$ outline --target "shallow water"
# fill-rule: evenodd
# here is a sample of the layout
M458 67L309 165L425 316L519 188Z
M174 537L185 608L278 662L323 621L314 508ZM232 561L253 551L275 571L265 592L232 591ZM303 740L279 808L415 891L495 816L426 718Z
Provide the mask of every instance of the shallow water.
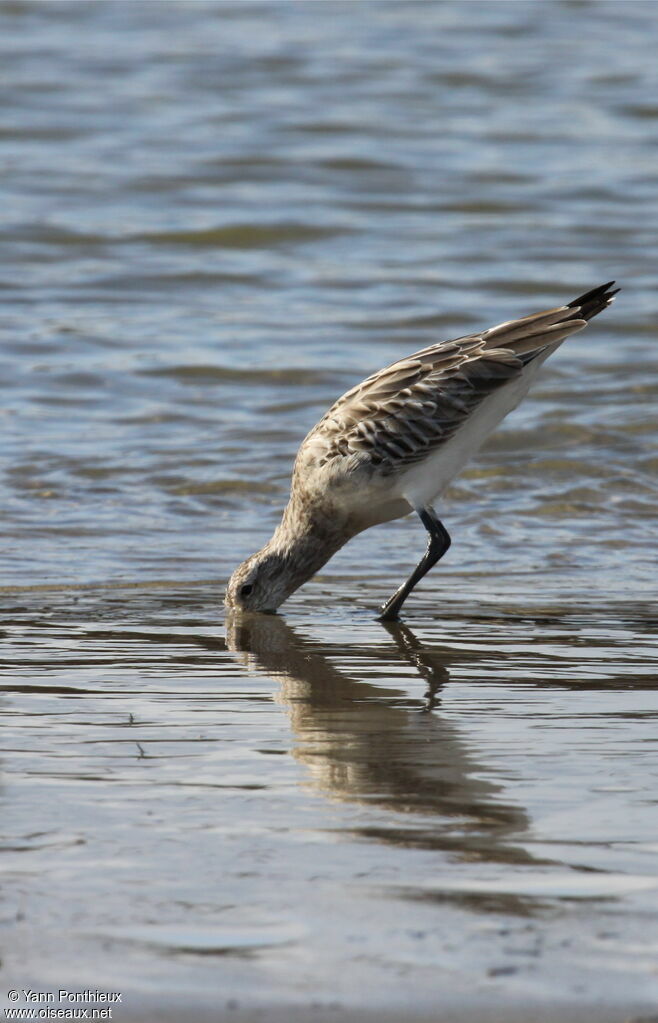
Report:
M655 7L650 4L479 4L388 3L56 3L0 3L3 195L0 217L2 657L2 978L5 988L107 987L126 991L120 1020L177 1004L199 1015L257 1007L420 1013L500 1004L508 1015L542 1003L613 1020L656 1004L657 823L655 722L658 684L655 599L656 409L658 386L653 265L658 257L658 78ZM425 546L419 524L407 519L360 535L286 605L285 615L224 623L220 597L229 571L268 536L280 515L296 445L333 398L375 368L425 344L560 302L615 276L624 288L616 304L551 360L533 392L450 489L441 511L454 540L448 556L409 599L405 626L385 628L372 618Z
M260 616L229 623L224 640L211 587L18 593L3 600L6 633L1 686L5 715L3 819L7 828L3 920L12 929L3 972L15 987L121 989L132 1013L177 999L209 1012L223 1006L283 1005L427 1012L455 1003L473 1012L497 998L512 1008L550 1002L590 1005L598 1016L651 1004L658 991L652 939L658 902L655 778L658 661L649 609L639 604L586 611L534 608L477 615L421 616L416 624L385 626L347 610L323 619L323 595L313 593L303 615Z

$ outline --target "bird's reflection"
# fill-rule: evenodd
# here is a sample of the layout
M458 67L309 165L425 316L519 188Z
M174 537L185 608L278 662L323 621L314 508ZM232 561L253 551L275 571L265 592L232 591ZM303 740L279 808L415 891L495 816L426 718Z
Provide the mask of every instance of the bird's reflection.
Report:
M369 808L390 811L378 821L370 816L357 833L378 839L407 845L448 849L468 857L527 863L528 853L509 844L512 834L525 830L528 821L523 811L501 799L500 786L484 777L486 769L452 722L436 710L449 677L449 664L459 654L447 648L426 648L406 626L394 622L384 626L393 643L382 642L382 633L368 643L335 646L301 637L279 616L254 615L230 618L227 622L227 646L249 667L269 676L281 685L277 698L288 710L296 741L293 755L308 769L312 785L329 798L368 804ZM427 689L417 698L409 697L409 665L422 677ZM349 663L349 673L336 667L332 661ZM404 677L404 688L395 688L395 675Z

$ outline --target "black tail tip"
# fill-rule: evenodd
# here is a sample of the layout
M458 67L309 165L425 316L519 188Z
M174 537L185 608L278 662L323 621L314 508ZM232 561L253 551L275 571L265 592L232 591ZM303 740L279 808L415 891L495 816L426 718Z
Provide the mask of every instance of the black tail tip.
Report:
M578 308L582 318L588 320L606 308L612 301L614 297L622 288L618 288L611 290L616 282L614 280L606 283L583 294L569 303L569 308Z

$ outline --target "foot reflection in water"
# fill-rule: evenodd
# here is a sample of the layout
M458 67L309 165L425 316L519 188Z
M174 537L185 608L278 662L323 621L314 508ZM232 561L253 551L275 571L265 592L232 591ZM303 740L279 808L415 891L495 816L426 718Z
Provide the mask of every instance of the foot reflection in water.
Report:
M523 863L537 862L522 848L514 847L512 836L523 834L529 823L524 811L502 800L500 786L484 778L487 768L451 721L436 710L449 679L449 664L464 654L447 648L426 648L407 626L397 623L382 624L393 643L343 644L333 650L326 644L301 637L279 616L230 617L227 622L227 645L246 667L265 674L281 685L277 699L288 711L295 737L294 757L310 772L313 786L329 798L367 805L374 812L353 831L364 837L402 845L449 850L471 860ZM410 665L428 686L423 698L410 697L408 681L399 689L382 680L392 677L400 665L399 675L408 677ZM350 675L334 666L334 660L351 663Z

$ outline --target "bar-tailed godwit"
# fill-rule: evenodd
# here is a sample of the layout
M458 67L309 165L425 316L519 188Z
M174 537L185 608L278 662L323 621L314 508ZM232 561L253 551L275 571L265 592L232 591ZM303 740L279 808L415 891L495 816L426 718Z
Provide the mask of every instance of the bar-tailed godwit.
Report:
M451 538L431 505L499 423L525 396L541 365L568 336L584 328L589 320L610 305L616 292L611 281L558 308L510 321L476 334L431 345L375 373L339 398L302 442L294 466L289 502L271 539L236 569L228 583L225 602L228 608L271 613L316 572L351 538L367 528L416 511L429 535L427 550L417 567L381 609L381 620L395 619L411 590L448 550Z

